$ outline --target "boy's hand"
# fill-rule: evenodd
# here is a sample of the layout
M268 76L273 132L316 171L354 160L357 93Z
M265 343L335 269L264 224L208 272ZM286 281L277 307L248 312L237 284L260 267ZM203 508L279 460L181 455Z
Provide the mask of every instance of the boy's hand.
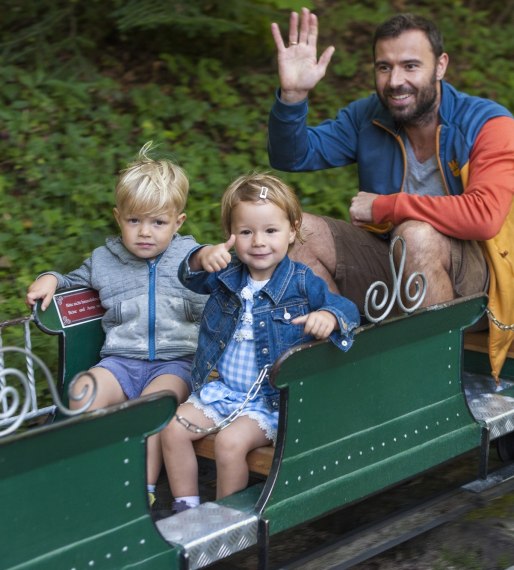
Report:
M190 260L190 268L194 271L203 270L209 272L216 272L227 267L231 260L230 250L233 246L236 240L235 236L232 234L228 241L214 246L207 246L200 249L194 254Z
M295 318L292 323L297 325L304 324L304 332L313 336L317 339L324 339L329 337L329 336L338 325L336 317L332 313L322 310L320 311L315 311L303 316Z
M25 301L29 309L33 307L38 299L43 299L41 306L43 312L47 308L55 292L57 285L57 278L53 275L47 274L49 275L44 275L36 280L29 286Z

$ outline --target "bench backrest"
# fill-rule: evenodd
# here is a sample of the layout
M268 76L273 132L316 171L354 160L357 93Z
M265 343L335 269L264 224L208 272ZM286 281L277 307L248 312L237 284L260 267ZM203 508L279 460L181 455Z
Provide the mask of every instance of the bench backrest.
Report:
M145 480L145 436L155 432L168 422L175 410L175 398L170 394L159 393L127 403L65 420L0 439L0 565L2 569L49 570L79 568L131 568L159 570L178 568L178 552L164 542L152 523L148 510Z
M350 503L479 446L481 429L471 416L461 387L462 329L477 321L485 310L486 297L475 297L421 310L416 314L365 327L358 332L352 349L344 354L328 342L289 351L274 366L271 377L282 393L277 456L281 456L279 469L268 477L260 505L264 518L269 520L272 534Z
M99 299L98 294L95 290L82 288L75 288L57 292L46 311L42 311L39 301L34 310L34 320L37 326L47 334L59 335L59 367L57 383L65 406L68 402L68 385L77 374L91 368L99 359L99 354L105 338L101 323L101 318L104 312Z

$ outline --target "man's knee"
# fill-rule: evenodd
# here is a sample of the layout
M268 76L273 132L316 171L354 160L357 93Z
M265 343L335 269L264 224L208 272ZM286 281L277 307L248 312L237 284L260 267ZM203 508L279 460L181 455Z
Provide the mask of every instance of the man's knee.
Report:
M301 236L303 243L298 238L288 254L292 259L308 266L318 275L324 279L332 290L338 291L333 280L336 270L336 245L331 230L326 221L322 217L311 214L304 214L302 223Z
M410 220L395 227L394 236L400 236L405 240L406 253L409 259L418 259L423 265L423 261L431 262L435 259L443 265L448 266L450 261L451 249L450 238L441 233L428 223L418 221Z

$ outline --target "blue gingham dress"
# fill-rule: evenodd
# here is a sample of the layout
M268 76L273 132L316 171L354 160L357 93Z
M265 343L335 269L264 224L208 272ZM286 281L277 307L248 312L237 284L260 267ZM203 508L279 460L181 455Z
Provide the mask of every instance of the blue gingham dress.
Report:
M192 404L217 424L236 410L244 401L248 391L257 378L259 372L257 368L253 332L253 317L252 312L254 295L269 281L255 281L249 277L247 285L242 289L241 294L244 301L244 312L236 330L217 364L219 379L208 382L201 389L190 396L188 402ZM276 439L278 423L278 411L273 411L269 409L264 400L263 396L274 392L266 379L255 398L246 404L241 414L254 419L265 433L266 437L275 443Z

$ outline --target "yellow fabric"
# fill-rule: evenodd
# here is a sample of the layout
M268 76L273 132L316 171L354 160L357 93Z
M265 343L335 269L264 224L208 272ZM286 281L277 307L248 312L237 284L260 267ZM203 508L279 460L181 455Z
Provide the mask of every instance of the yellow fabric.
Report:
M363 224L361 227L366 230L373 233L382 234L390 232L394 227L394 225L390 222L385 222L387 223L377 224Z
M483 245L490 271L489 302L488 307L494 317L504 324L509 325L514 324L514 201L509 213L499 233L493 238L484 242ZM491 373L498 383L500 373L507 356L510 345L514 342L514 331L503 331L489 318L489 357L492 370Z

